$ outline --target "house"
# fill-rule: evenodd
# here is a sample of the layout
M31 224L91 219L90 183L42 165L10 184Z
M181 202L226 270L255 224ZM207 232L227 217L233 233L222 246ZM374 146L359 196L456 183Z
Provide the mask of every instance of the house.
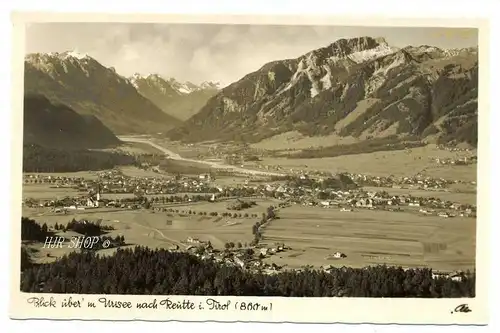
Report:
M208 174L200 174L198 178L200 179L198 180L203 180L207 181L211 180L211 176Z
M333 255L334 258L346 258L346 255L340 252L335 252Z
M463 279L461 274L450 274L449 278L451 278L451 280L459 282L463 281L461 280Z
M265 256L266 255L268 254L269 250L268 248L261 248L260 250L260 254Z
M326 207L330 206L330 202L328 201L321 201L320 204L325 207Z
M242 268L244 268L245 264L244 261L239 258L236 257L234 260L235 263Z
M373 200L370 198L365 198L361 199L356 202L356 206L359 207L373 207Z
M188 237L187 240L188 243L200 243L200 240L196 238Z

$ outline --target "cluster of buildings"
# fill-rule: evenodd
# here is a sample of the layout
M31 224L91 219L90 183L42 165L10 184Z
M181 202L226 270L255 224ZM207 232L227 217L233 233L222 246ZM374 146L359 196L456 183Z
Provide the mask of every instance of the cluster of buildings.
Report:
M465 157L453 158L434 158L435 163L442 165L464 165L477 164L477 156L469 156L471 157L463 156Z
M208 174L201 174L195 177L134 177L126 176L118 170L112 170L99 173L99 182L102 186L103 193L139 193L147 195L170 194L186 192L197 193L207 193L214 186L211 186L212 177Z
M203 260L209 260L214 262L237 267L247 270L256 271L267 274L273 274L277 273L283 268L273 263L265 263L264 259L276 254L283 252L289 249L283 244L277 244L271 247L261 246L236 248L221 250L213 248L210 242L202 241L196 238L188 237L186 241L187 245L185 250ZM175 245L168 249L172 251L179 250L179 246Z
M456 183L455 181L438 178L424 177L419 175L412 177L391 177L373 176L358 174L348 174L352 179L361 186L383 187L402 188L406 188L427 190L438 189L442 189L446 188L450 185Z
M23 174L23 184L46 184L53 185L56 187L76 187L78 188L84 186L88 180L82 177L76 177L60 176L36 174Z
M341 211L351 211L355 208L382 209L392 210L397 207L420 208L419 212L428 215L437 215L441 217L452 217L457 216L468 217L476 217L477 208L473 205L453 202L431 197L420 197L409 195L390 195L384 191L375 192L355 191L334 191L329 195L335 195L337 199L329 200L320 200L310 197L306 200L292 200L291 203L312 206L317 206L325 208L341 208Z

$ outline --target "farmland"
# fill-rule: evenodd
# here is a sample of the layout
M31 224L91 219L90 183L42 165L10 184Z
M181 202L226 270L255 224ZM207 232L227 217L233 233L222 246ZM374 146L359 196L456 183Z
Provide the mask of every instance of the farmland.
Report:
M419 173L432 177L450 179L460 179L464 181L476 181L476 175L477 165L471 165L458 166L450 165L437 165L431 158L450 158L458 156L471 156L472 152L458 154L454 152L445 151L438 149L435 146L429 145L424 147L414 148L409 151L402 150L392 151L384 151L371 153L333 157L302 159L271 157L264 158L261 163L264 165L275 166L279 166L285 169L298 169L313 170L329 172L343 172L358 173L381 176L409 176Z
M188 245L185 240L189 237L196 238L206 242L210 241L214 248L223 249L226 242L231 242L244 244L252 242L251 226L256 220L248 217L232 218L214 217L210 216L190 215L183 213L188 211L201 212L208 211L221 213L227 211L227 202L222 201L213 204L209 203L195 203L183 205L167 205L175 208L180 213L162 213L146 210L122 210L107 208L88 209L83 211L73 211L66 214L59 214L51 212L43 208L23 208L23 216L32 218L51 227L57 224L67 224L71 219L82 220L80 219L95 220L102 219L102 224L113 226L114 230L109 234L112 236L123 235L129 245L141 245L153 248L167 248L173 245L177 245L184 248ZM256 213L260 215L264 209L275 201L269 200L257 200L257 205L247 210L248 213ZM54 258L65 253L60 249L43 249L38 247L43 258L46 253L50 253ZM69 237L63 233L57 235Z
M422 216L408 212L393 212L366 210L359 210L351 212L342 212L337 209L322 209L314 207L293 206L279 210L279 219L273 220L265 230L262 244L278 242L283 242L292 248L269 259L278 264L294 268L306 265L318 266L325 265L360 267L377 264L383 264L407 267L430 267L439 270L473 269L475 264L475 219L469 218L446 219L438 217ZM325 259L329 255L337 251L345 253L347 257L343 259Z
M210 242L214 249L227 250L228 243L241 244L243 249L253 247L258 254L259 248L273 249L278 244L286 244L286 250L260 258L265 264L275 264L287 269L311 265L317 268L327 265L361 267L369 265L383 264L407 267L428 267L444 271L475 269L475 260L476 200L476 165L445 165L434 162L436 158L444 159L475 155L473 151L450 152L433 146L427 146L404 151L381 152L325 158L299 159L267 156L256 162L248 162L254 166L279 167L280 172L295 171L288 173L303 183L278 180L264 175L235 174L217 174L209 179L205 177L212 167L194 160L168 159L160 171L129 166L119 167L116 175L97 180L119 190L126 182L128 189L126 193L104 191L100 197L104 202L140 199L130 188L143 188L142 195L150 204L139 203L135 208L121 202L117 207L101 206L83 210L70 210L63 214L47 207L23 208L23 216L32 218L51 227L58 223L66 224L72 219L102 220L104 224L113 226L110 236L123 235L128 246L141 245L153 248L169 248L176 244L182 251L189 248L188 238L198 239L202 243ZM316 175L318 171L334 174L343 172L374 177L409 177L407 183L385 183L337 193L339 189L329 189L321 185L326 175ZM86 197L89 193L38 181L24 184L23 197L42 201L59 200L65 197ZM260 240L256 241L255 225L269 206L277 207L284 204L277 212L277 218L271 220L259 229ZM255 201L256 205L237 212L228 210L228 204L236 198ZM89 172L56 175L96 180L99 175ZM60 256L61 250L39 249L38 260L47 261L46 252L54 251L50 260ZM206 198L190 200L192 196L211 196L213 192L223 196L210 203ZM357 207L371 195L378 202L369 207ZM195 154L197 147L183 147L173 153ZM448 179L448 183L440 185L424 177ZM345 258L331 258L334 253L345 253ZM245 189L251 189L252 198L245 197ZM345 207L354 207L354 211L340 211ZM115 251L110 249L101 251L106 254ZM413 178L418 173L425 178ZM205 146L198 153L206 153ZM91 181L89 189L96 186Z

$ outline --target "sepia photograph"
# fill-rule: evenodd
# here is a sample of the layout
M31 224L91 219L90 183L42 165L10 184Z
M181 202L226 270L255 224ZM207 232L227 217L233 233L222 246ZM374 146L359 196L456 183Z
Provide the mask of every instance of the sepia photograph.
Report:
M478 223L489 223L487 215L478 220L479 116L479 98L480 28L440 25L412 26L328 24L226 22L68 21L26 21L19 23L18 71L19 139L22 145L19 216L12 225L17 229L16 291L25 306L50 309L61 298L63 308L94 307L94 319L100 309L145 308L224 310L271 312L276 298L281 302L306 300L323 308L332 299L449 299L442 313L470 313L482 280L476 279L477 263ZM145 303L129 302L127 296L142 296ZM94 295L95 305L86 303Z

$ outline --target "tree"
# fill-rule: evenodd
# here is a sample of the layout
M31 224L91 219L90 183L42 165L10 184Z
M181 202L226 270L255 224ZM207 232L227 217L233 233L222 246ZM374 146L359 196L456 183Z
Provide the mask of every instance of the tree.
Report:
M241 242L237 242L237 246L238 248L242 248L242 243Z

